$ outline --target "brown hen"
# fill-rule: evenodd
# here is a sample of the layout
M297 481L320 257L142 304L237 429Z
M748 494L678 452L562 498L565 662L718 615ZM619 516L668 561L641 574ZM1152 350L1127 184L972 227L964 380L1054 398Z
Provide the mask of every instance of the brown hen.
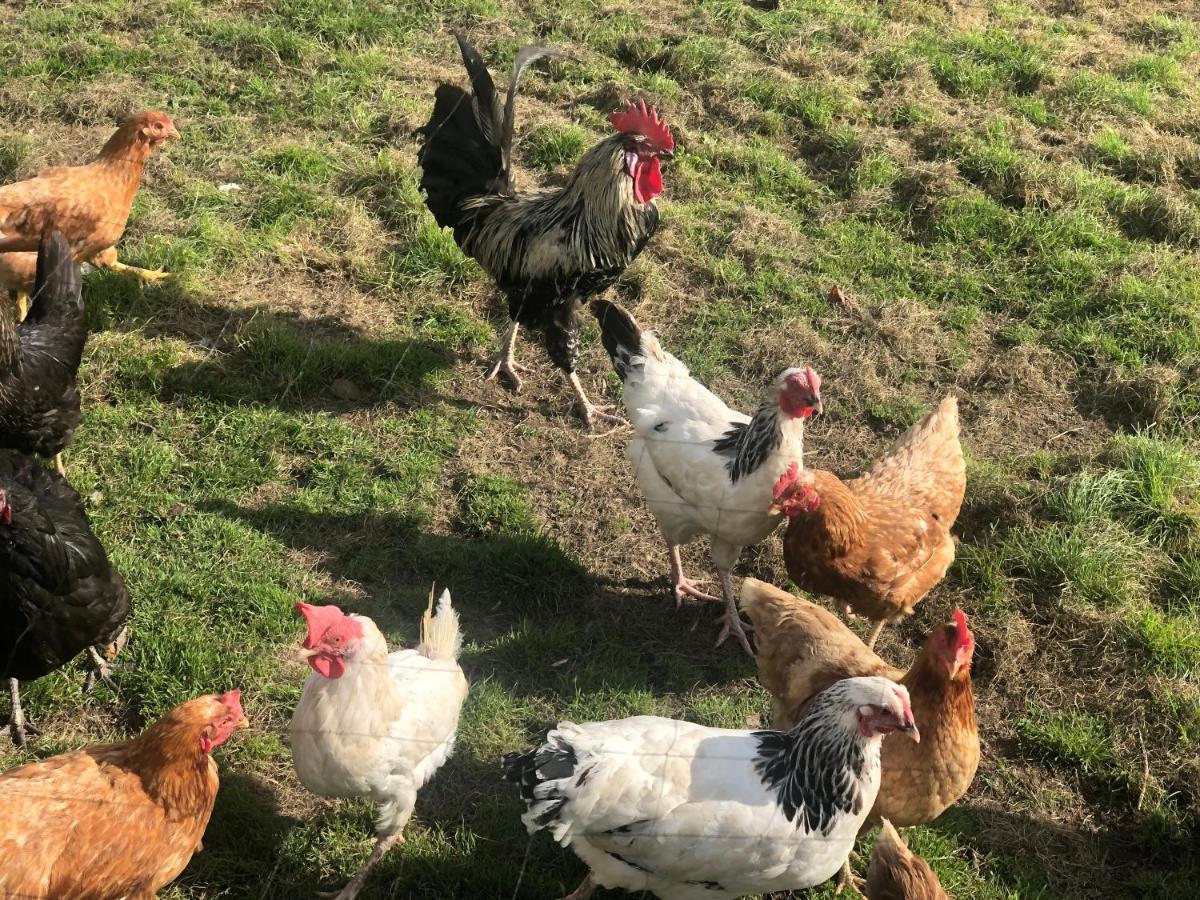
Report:
M949 896L942 887L937 876L927 862L909 849L890 821L884 819L871 856L865 891L868 900L950 900Z
M163 112L147 111L132 115L107 141L94 161L80 166L49 168L34 178L0 187L0 255L0 285L17 293L22 319L36 270L36 250L44 233L55 228L69 240L77 262L134 273L144 281L163 279L168 273L137 268L120 263L113 247L123 234L147 159L163 142L180 136L170 116Z
M100 745L54 757L0 774L0 807L6 811L0 822L0 897L71 898L75 900L148 900L183 871L200 844L214 805L219 782L211 751L246 723L237 690L218 696L208 695L181 704L132 741Z
M830 596L877 623L866 645L872 648L884 624L904 616L944 577L956 554L950 530L959 512L965 492L965 465L958 437L957 399L948 395L936 409L906 431L888 451L860 476L844 482L832 473L793 466L776 483L771 511L784 513L790 520L784 540L784 555L790 577L803 590Z

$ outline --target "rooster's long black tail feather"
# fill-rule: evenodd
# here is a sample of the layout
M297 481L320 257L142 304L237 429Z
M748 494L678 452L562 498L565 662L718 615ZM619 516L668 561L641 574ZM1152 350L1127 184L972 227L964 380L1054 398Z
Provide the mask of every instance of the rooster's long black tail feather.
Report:
M434 109L429 122L418 132L425 137L417 158L422 170L421 187L425 192L428 206L440 226L458 226L462 224L462 202L471 197L512 189L511 152L517 85L525 69L536 60L548 56L562 56L562 52L551 48L536 46L525 47L517 54L505 105L501 106L499 94L483 60L473 46L462 35L456 35L465 67L471 82L471 95L456 86L441 84L436 88Z
M71 246L61 232L55 230L43 235L38 251L35 286L26 320L30 325L49 320L60 321L82 319L82 282L80 266L75 262Z

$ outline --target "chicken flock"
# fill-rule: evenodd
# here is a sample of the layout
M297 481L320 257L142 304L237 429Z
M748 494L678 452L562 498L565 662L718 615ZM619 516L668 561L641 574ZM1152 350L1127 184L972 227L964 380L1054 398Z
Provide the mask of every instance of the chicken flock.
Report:
M505 755L501 771L525 805L523 823L575 852L589 872L570 900L583 900L599 887L649 892L665 900L710 900L808 888L840 875L841 886L878 898L946 897L935 876L895 829L930 822L967 792L981 757L970 673L975 641L963 610L932 626L920 651L892 666L871 649L883 625L908 615L943 578L956 553L952 531L966 487L956 398L949 396L854 478L804 467L805 424L823 411L820 376L808 366L788 366L764 389L757 410L741 413L706 388L625 309L601 296L651 241L659 224L658 196L676 143L666 120L646 102L625 102L609 119L615 132L586 153L561 189L518 190L511 161L517 85L527 66L559 51L529 46L518 53L504 102L477 50L457 37L470 88L439 84L417 156L428 209L506 297L510 321L489 374L522 386L513 352L520 325L540 334L551 362L565 374L585 425L611 419L631 429L626 455L666 546L673 598L724 603L719 644L730 636L756 660L760 680L774 700L772 728L736 731L646 715L604 722L558 722L537 745ZM0 309L0 666L12 698L9 731L19 745L38 733L22 712L19 688L85 653L99 680L124 643L131 599L67 478L62 456L82 421L76 376L87 340L80 264L130 271L147 282L167 276L118 263L116 251L147 159L180 131L164 112L131 116L86 166L56 168L0 189L0 282L16 296ZM247 723L238 689L187 700L133 739L52 756L0 775L0 898L149 898L175 878L200 848L219 786L213 751ZM296 605L306 633L298 652L311 669L291 721L291 750L299 782L318 796L367 798L377 804L376 846L338 900L355 898L375 865L402 837L420 791L450 756L469 683L457 661L463 637L448 590L426 609L417 648L392 650L373 621L332 606ZM748 577L737 590L732 574L742 549L762 542L786 521L783 556L795 585L875 624L866 643L827 608ZM590 401L575 370L585 304L623 387L626 420ZM721 595L709 594L683 572L680 546L706 536ZM880 827L865 881L853 876L849 860L857 838Z

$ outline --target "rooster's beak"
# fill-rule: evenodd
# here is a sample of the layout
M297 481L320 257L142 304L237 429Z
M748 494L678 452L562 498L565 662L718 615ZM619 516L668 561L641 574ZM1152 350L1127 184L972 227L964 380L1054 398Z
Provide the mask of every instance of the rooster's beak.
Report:
M298 648L297 655L300 660L305 661L318 654L319 650L304 648Z
M661 160L669 161L674 159L675 153L671 150L663 150L665 151L660 151L658 155Z
M782 510L779 506L772 502L768 509L768 515L775 515L782 514Z

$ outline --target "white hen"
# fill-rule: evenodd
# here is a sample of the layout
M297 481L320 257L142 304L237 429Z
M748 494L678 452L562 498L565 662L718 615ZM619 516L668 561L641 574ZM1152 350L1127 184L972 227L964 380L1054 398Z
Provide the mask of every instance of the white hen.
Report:
M370 618L345 614L335 606L295 605L306 620L308 632L301 652L313 668L291 720L291 741L295 770L304 786L324 797L368 797L380 804L376 844L364 865L336 900L354 900L370 870L394 843L403 841L402 830L412 814L418 791L451 755L460 712L468 691L467 681L456 661L461 644L457 615L448 590L438 600L436 616L424 613L421 647L388 653L384 637Z
M796 728L788 732L714 729L686 722L647 716L581 725L560 722L539 748L504 758L508 779L519 783L529 811L522 818L531 833L546 828L559 843L571 847L592 871L569 900L584 900L597 885L652 892L664 900L719 900L772 891L801 889L821 883L838 872L853 846L859 829L874 803L879 786L881 737L898 729L919 740L906 688L879 676L841 680L817 696Z
M821 410L820 379L812 369L786 369L774 380L753 418L731 408L688 374L688 367L662 348L653 333L643 332L628 311L608 301L597 300L590 307L600 322L602 340L624 385L624 400L635 435L626 448L639 484L664 535L670 560L670 575L677 603L685 596L714 601L683 574L679 546L706 534L712 538L710 552L727 606L718 645L732 632L747 653L751 653L738 612L730 573L742 549L766 538L782 521L780 514L770 512L775 482L794 462L802 466L804 419Z

